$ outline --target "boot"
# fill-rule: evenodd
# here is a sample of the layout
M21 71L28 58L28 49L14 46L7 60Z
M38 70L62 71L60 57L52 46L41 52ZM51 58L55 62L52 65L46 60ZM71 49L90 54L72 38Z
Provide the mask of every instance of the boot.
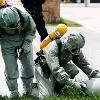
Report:
M11 91L10 98L15 100L16 99L20 97L19 92L15 90L16 91Z

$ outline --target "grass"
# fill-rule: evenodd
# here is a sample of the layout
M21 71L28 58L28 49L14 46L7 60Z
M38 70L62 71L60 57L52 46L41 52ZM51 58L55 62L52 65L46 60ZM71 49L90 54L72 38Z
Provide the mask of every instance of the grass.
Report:
M82 92L77 91L75 88L70 87L66 87L62 90L62 94L57 96L49 97L48 97L43 100L100 100L100 95L99 98L95 95L95 96L90 95L90 97L88 94L88 96Z
M76 22L66 19L65 19L61 17L60 20L61 21L55 22L47 22L46 25L58 25L60 23L66 24L68 27L82 27L82 25Z
M71 87L64 87L62 90L62 94L61 95L51 96L45 98L42 100L100 100L100 94L97 94L93 96L93 95L88 96L90 95L87 96L87 95L83 93L78 91L75 89ZM18 98L14 99L16 98L12 99L13 100L38 100L32 97L19 97L21 98ZM0 96L0 100L1 100L12 100L8 98L9 97L4 97Z

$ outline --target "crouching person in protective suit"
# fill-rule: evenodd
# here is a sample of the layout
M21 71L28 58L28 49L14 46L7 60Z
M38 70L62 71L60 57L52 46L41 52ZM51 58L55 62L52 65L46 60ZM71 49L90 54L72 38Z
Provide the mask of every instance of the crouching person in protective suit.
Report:
M85 83L82 83L74 81L73 79L79 72L80 71L76 68L78 67L90 78L96 78L100 77L100 72L97 70L93 71L93 70L88 61L85 59L84 54L83 54L81 49L82 49L85 43L85 39L82 34L77 33L75 34L69 34L65 35L58 40L55 40L53 41L44 48L43 49L42 51L48 65L50 69L51 73L54 77L56 81L54 89L55 89L56 93L59 93L61 88L60 87L64 85L69 85L75 87L75 88L84 92L86 92L86 87ZM40 53L41 55L41 52Z
M0 9L0 24L1 42L1 47L2 55L4 60L5 66L5 72L7 85L9 89L11 92L11 97L14 97L19 96L18 88L17 79L19 76L19 74L17 61L18 57L21 62L22 66L22 74L21 78L23 82L23 86L25 90L25 94L29 94L30 92L30 85L32 81L33 76L33 72L34 62L33 64L32 42L35 37L35 35L36 27L34 22L32 18L23 7L17 6L10 6L12 7L8 7Z

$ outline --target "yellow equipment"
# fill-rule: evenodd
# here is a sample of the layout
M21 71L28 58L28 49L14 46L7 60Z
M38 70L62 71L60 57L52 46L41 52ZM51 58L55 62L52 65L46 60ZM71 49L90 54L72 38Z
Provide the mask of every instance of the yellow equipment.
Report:
M0 5L4 5L5 4L5 0L0 0Z
M53 32L52 30L49 35L42 41L40 45L40 49L42 49L48 45L52 40L57 39L63 36L67 31L67 26L64 24L60 24L56 26Z

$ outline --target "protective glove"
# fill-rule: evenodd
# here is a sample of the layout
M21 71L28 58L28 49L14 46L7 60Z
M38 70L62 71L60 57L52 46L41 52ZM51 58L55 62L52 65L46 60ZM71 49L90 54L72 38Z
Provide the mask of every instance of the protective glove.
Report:
M75 88L81 92L85 93L86 95L90 95L89 91L88 91L86 83L81 82L83 83L77 82L76 81L72 79L68 79L67 82L67 84Z
M35 61L35 64L40 64L42 67L46 62L46 60L44 56L42 56L44 55L39 53L41 52L38 52L36 53L37 57L34 61Z
M26 53L30 52L30 42L28 41L24 41L24 42L21 48L21 53Z
M41 54L40 53L40 52L35 53L39 56L34 60L35 62L35 64L40 64L40 66L42 70L43 74L45 78L49 78L51 74L50 68L49 67L44 56Z
M79 90L81 89L81 86L79 82L76 82L76 81L72 79L68 79L67 81L67 85L71 86Z

